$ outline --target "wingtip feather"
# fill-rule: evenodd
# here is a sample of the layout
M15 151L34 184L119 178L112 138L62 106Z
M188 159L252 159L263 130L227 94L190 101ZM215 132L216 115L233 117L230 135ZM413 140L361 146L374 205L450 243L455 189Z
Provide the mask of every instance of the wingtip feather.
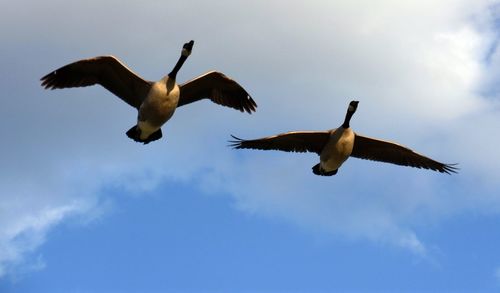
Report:
M444 165L441 170L438 170L442 173L445 173L450 175L454 173L457 174L459 169L461 168L455 167L459 164L457 163L453 163L455 164L444 164Z
M229 145L227 146L234 148L234 149L238 149L242 147L242 142L244 142L244 139L242 139L231 134L230 136L234 139L228 141Z

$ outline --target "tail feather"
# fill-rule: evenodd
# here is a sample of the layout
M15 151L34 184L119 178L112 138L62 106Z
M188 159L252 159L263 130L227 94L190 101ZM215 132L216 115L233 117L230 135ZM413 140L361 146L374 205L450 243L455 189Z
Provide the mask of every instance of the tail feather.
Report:
M338 170L339 169L327 172L323 170L320 166L320 163L319 163L312 167L312 170L315 175L324 176L332 176L336 174L337 174Z
M155 141L161 138L162 137L162 133L161 129L159 129L144 140L140 138L141 132L141 130L136 126L138 125L135 125L127 131L126 134L128 137L137 142L140 142L144 144L147 144L153 141Z

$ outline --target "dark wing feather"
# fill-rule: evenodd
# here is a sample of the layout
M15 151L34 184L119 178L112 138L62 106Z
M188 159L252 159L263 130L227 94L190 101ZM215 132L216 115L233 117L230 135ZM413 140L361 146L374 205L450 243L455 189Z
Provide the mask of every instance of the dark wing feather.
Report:
M357 158L383 162L412 167L428 169L448 174L457 172L457 168L452 164L447 164L441 163L419 154L404 146L394 143L371 138L366 137L356 134L355 137L353 149L351 156Z
M230 142L232 147L236 149L248 149L271 150L277 150L289 152L312 152L320 154L329 139L330 133L327 131L319 132L295 131L276 135L253 140L245 140L232 136L235 140Z
M255 111L257 106L255 102L246 91L245 89L236 82L222 73L214 71L212 71L191 80L180 86L180 98L177 106L185 105L202 99L208 98L215 103L232 108L250 113Z
M84 87L99 84L114 94L133 107L139 108L142 102L148 93L152 82L144 80L129 69L117 59L112 56L100 56L98 57L81 60L64 66L48 74L41 78L42 84L46 89L52 89L78 87Z

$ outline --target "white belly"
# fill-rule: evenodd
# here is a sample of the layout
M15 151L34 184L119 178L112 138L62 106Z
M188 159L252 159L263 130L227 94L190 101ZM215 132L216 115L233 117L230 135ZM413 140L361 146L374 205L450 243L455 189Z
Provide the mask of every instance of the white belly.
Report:
M344 157L334 156L333 157L324 161L322 159L320 162L321 169L327 172L330 172L339 169L342 164L346 161L348 157Z
M140 139L142 140L146 140L149 136L155 132L160 129L160 127L153 125L147 121L138 121L138 123L137 124L140 130Z

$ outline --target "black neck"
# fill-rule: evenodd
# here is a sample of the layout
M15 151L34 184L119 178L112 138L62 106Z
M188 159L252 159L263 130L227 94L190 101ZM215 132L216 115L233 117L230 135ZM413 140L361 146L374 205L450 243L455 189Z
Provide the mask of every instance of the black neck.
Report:
M189 56L181 55L175 66L169 74L168 73L169 78L176 80L175 79L177 74L180 69L188 57Z
M354 113L354 111L352 111L348 110L346 114L346 116L343 124L342 125L343 128L346 129L350 127L350 125L349 124L352 117Z

